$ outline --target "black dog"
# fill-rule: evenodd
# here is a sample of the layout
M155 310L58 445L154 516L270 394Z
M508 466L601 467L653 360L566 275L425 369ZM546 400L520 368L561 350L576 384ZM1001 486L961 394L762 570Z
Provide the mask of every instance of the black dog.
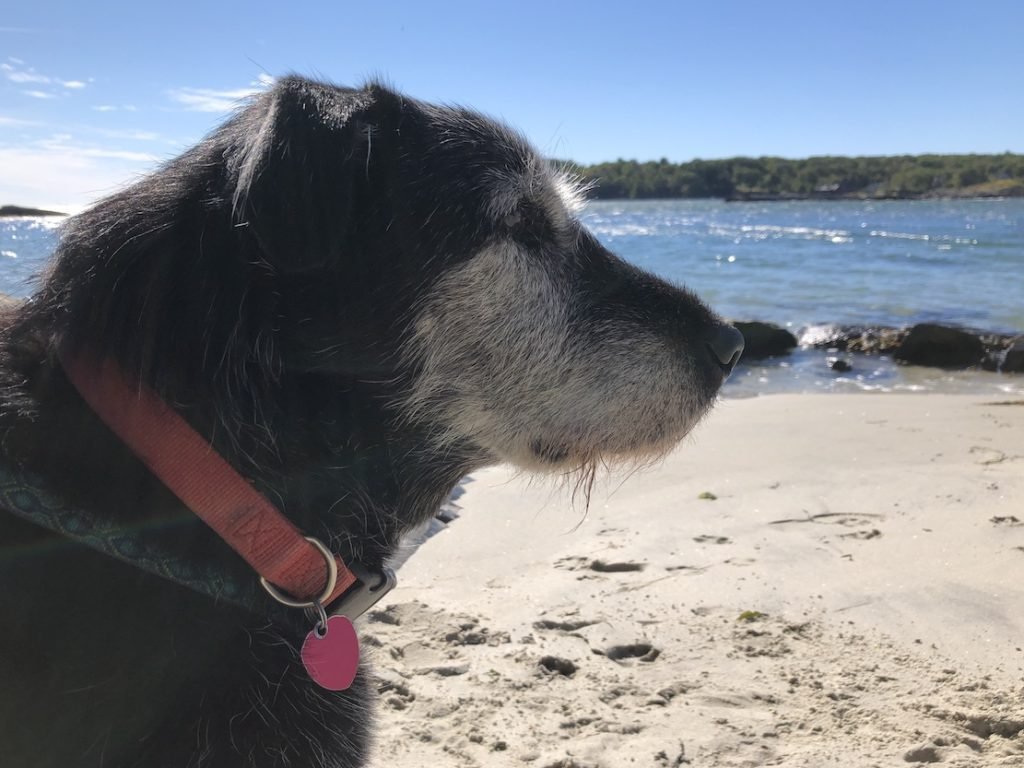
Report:
M600 461L656 455L673 446L705 413L742 348L742 338L694 297L626 264L607 251L573 218L579 201L572 185L512 131L474 112L416 102L377 84L356 90L286 77L205 140L149 177L69 221L43 286L29 301L4 309L0 334L0 462L13 473L41 479L51 497L86 515L76 528L120 530L122 555L138 540L157 541L235 585L256 582L251 568L178 500L84 403L60 363L68 354L112 361L139 387L154 391L305 533L326 543L345 561L377 573L407 530L428 519L464 473L505 460L533 470L587 473ZM372 694L365 670L345 692L326 691L311 682L297 655L310 621L258 592L254 602L218 600L54 533L23 515L0 513L0 763L6 768L360 766L367 752ZM5 492L11 506L29 507L16 487Z

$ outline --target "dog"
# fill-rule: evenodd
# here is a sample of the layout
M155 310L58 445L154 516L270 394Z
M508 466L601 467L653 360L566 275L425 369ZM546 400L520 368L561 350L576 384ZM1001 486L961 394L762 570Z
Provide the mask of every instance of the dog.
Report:
M423 103L376 82L348 89L292 76L280 79L202 141L152 174L68 221L36 294L0 311L0 465L41 482L46 501L29 503L20 480L2 497L29 513L1 512L0 763L11 768L84 766L166 768L356 767L364 764L371 737L373 685L363 665L345 690L328 690L311 680L298 651L312 619L318 636L327 626L306 612L287 609L259 590L247 604L163 576L171 564L130 562L140 541L156 542L226 584L256 584L254 569L193 513L91 403L68 360L107 361L127 381L113 415L147 392L294 526L362 573L381 573L405 533L429 520L462 476L498 461L545 473L584 476L599 464L661 455L704 416L742 350L742 337L692 294L629 265L606 250L576 218L583 201L580 185L538 154L518 133L469 109ZM60 532L37 521L50 505L75 512ZM88 543L100 531L115 531L116 557Z

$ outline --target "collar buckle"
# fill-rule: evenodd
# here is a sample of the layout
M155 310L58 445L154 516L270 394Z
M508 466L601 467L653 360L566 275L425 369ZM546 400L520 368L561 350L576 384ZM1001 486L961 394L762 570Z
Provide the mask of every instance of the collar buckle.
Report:
M349 568L357 577L357 582L326 608L330 616L343 615L353 622L371 608L396 586L397 578L393 570L386 566L382 566L379 571L374 571L357 564L350 564Z

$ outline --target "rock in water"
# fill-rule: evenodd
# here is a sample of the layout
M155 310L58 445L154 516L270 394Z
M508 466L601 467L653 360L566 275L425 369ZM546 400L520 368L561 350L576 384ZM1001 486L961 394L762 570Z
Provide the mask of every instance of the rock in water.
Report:
M733 321L732 325L743 334L745 344L741 359L755 359L778 355L786 354L798 344L794 335L785 329L773 324L761 322Z
M913 326L894 353L895 360L911 364L950 368L959 368L979 365L985 353L985 349L981 340L975 335L959 329L935 324L924 323Z
M1007 349L1003 358L1000 370L1004 372L1024 372L1024 335L1014 340Z

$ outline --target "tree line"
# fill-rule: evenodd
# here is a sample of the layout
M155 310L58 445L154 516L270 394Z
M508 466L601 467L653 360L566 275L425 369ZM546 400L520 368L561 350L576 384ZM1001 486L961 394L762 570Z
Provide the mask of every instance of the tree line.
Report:
M672 163L665 159L647 162L623 159L588 166L562 162L573 172L594 185L591 198L603 199L700 198L753 199L820 197L883 198L910 198L914 197L1024 195L1024 155L1005 153L997 155L923 155L848 157L825 156L800 159L769 157L745 157Z

